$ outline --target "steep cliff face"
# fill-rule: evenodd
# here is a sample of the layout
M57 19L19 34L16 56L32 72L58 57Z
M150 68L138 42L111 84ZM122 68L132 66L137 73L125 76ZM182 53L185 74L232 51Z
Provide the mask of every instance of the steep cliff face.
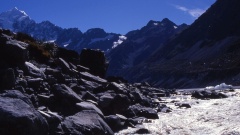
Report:
M157 86L168 87L196 87L218 83L224 81L235 84L239 84L238 73L239 75L239 64L240 38L240 16L239 11L240 1L236 0L219 0L213 5L188 28L180 34L160 47L158 47L154 53L147 59L143 62L122 72L122 76L131 81L147 81Z

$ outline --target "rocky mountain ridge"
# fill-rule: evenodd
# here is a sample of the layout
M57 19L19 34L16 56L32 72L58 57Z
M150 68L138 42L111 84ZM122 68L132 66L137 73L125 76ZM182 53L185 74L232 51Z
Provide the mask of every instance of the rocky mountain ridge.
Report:
M110 33L105 32L104 30L99 28L95 28L91 29L84 33L83 33L77 28L71 28L65 29L55 25L49 21L45 21L38 23L31 19L25 12L20 10L15 7L15 8L0 14L0 27L6 29L8 29L14 32L20 32L25 33L32 36L34 38L41 41L48 42L53 42L60 46L60 47L64 47L77 52L79 52L84 48L95 49L99 49L105 51L109 50L110 49L114 46L114 42L118 42L120 34Z
M236 85L240 85L239 74L239 60L238 60L240 37L240 23L239 10L240 2L237 0L218 0L201 16L191 25L176 36L162 45L156 48L155 51L150 54L149 58L138 64L132 67L122 70L119 75L133 82L137 82L146 81L156 86L174 88L181 88L202 87L208 85L215 85L219 83L224 82Z

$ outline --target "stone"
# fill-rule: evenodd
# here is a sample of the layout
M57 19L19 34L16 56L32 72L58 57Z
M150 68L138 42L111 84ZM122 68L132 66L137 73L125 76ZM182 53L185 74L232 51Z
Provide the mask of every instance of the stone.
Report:
M72 116L66 117L62 124L63 129L65 134L78 135L112 135L114 134L110 127L107 124L98 114L97 112L90 110L84 110Z
M57 98L63 101L63 102L72 103L70 104L75 104L82 101L82 99L70 88L64 84L55 84L53 87L53 91L52 91L53 93L56 97Z
M4 97L0 97L0 105L1 103L0 110L0 133L3 135L25 135L29 134L40 135L48 134L48 124L46 120L42 116L42 115L29 105L27 103L20 99L14 98Z
M99 115L103 117L104 116L101 110L98 108L93 104L89 102L80 102L82 103L77 103L76 105L79 110L92 110L96 111Z
M131 104L130 100L129 99L126 95L121 94L117 94L119 95L116 95L111 103L111 107L113 111L113 113L118 114L123 114L128 108Z
M81 52L80 57L80 65L81 65L90 69L90 73L91 73L97 76L104 78L107 70L108 64L106 61L106 60L105 56L103 52L99 50L85 49L84 48Z
M134 116L140 117L144 117L150 119L157 119L159 118L156 110L153 109L153 108L141 106L142 105L133 105L128 108L126 116L131 117L136 117Z
M108 115L110 116L106 116L105 119L106 122L114 132L120 131L121 130L125 128L126 128L125 123L125 121L121 121L121 119L116 115Z

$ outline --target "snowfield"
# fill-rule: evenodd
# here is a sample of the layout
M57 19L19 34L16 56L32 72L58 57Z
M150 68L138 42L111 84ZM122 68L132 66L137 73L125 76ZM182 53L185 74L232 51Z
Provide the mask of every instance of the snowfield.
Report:
M234 92L229 92L225 93L230 97L223 99L217 99L205 100L191 99L191 96L182 96L174 97L166 99L166 101L178 100L181 102L186 102L191 104L191 108L188 109L184 108L178 108L172 103L166 104L173 109L171 113L159 113L159 120L154 120L150 123L144 123L138 126L140 128L145 128L149 130L153 135L240 135L240 89L238 89ZM120 132L115 135L128 134L133 134L138 128L129 128Z

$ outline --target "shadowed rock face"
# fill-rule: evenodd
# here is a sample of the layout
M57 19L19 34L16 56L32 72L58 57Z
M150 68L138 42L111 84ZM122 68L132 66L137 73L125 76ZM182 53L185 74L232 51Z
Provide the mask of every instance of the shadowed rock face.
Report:
M138 82L147 81L153 85L168 88L187 88L202 87L208 85L215 85L224 82L236 85L240 84L238 77L239 71L239 54L240 50L239 46L240 42L240 19L239 10L240 2L237 0L217 0L215 4L214 4L190 26L174 37L163 44L157 44L159 45L150 55L146 60L132 67L124 69L119 75L132 82ZM147 42L147 43L152 45L151 42ZM110 65L111 67L111 60Z
M0 133L4 135L10 134L15 135L20 135L33 134L40 135L47 134L48 132L48 124L41 114L25 102L22 100L16 97L17 98L4 97L0 97L0 104L1 102L0 111L0 120L1 118L0 125Z
M105 58L105 56L103 52L99 50L93 50L85 49L83 50L82 51L80 55L80 65L82 65L90 69L90 73L94 74L95 75L103 78L103 76L104 78L107 70L108 64Z

